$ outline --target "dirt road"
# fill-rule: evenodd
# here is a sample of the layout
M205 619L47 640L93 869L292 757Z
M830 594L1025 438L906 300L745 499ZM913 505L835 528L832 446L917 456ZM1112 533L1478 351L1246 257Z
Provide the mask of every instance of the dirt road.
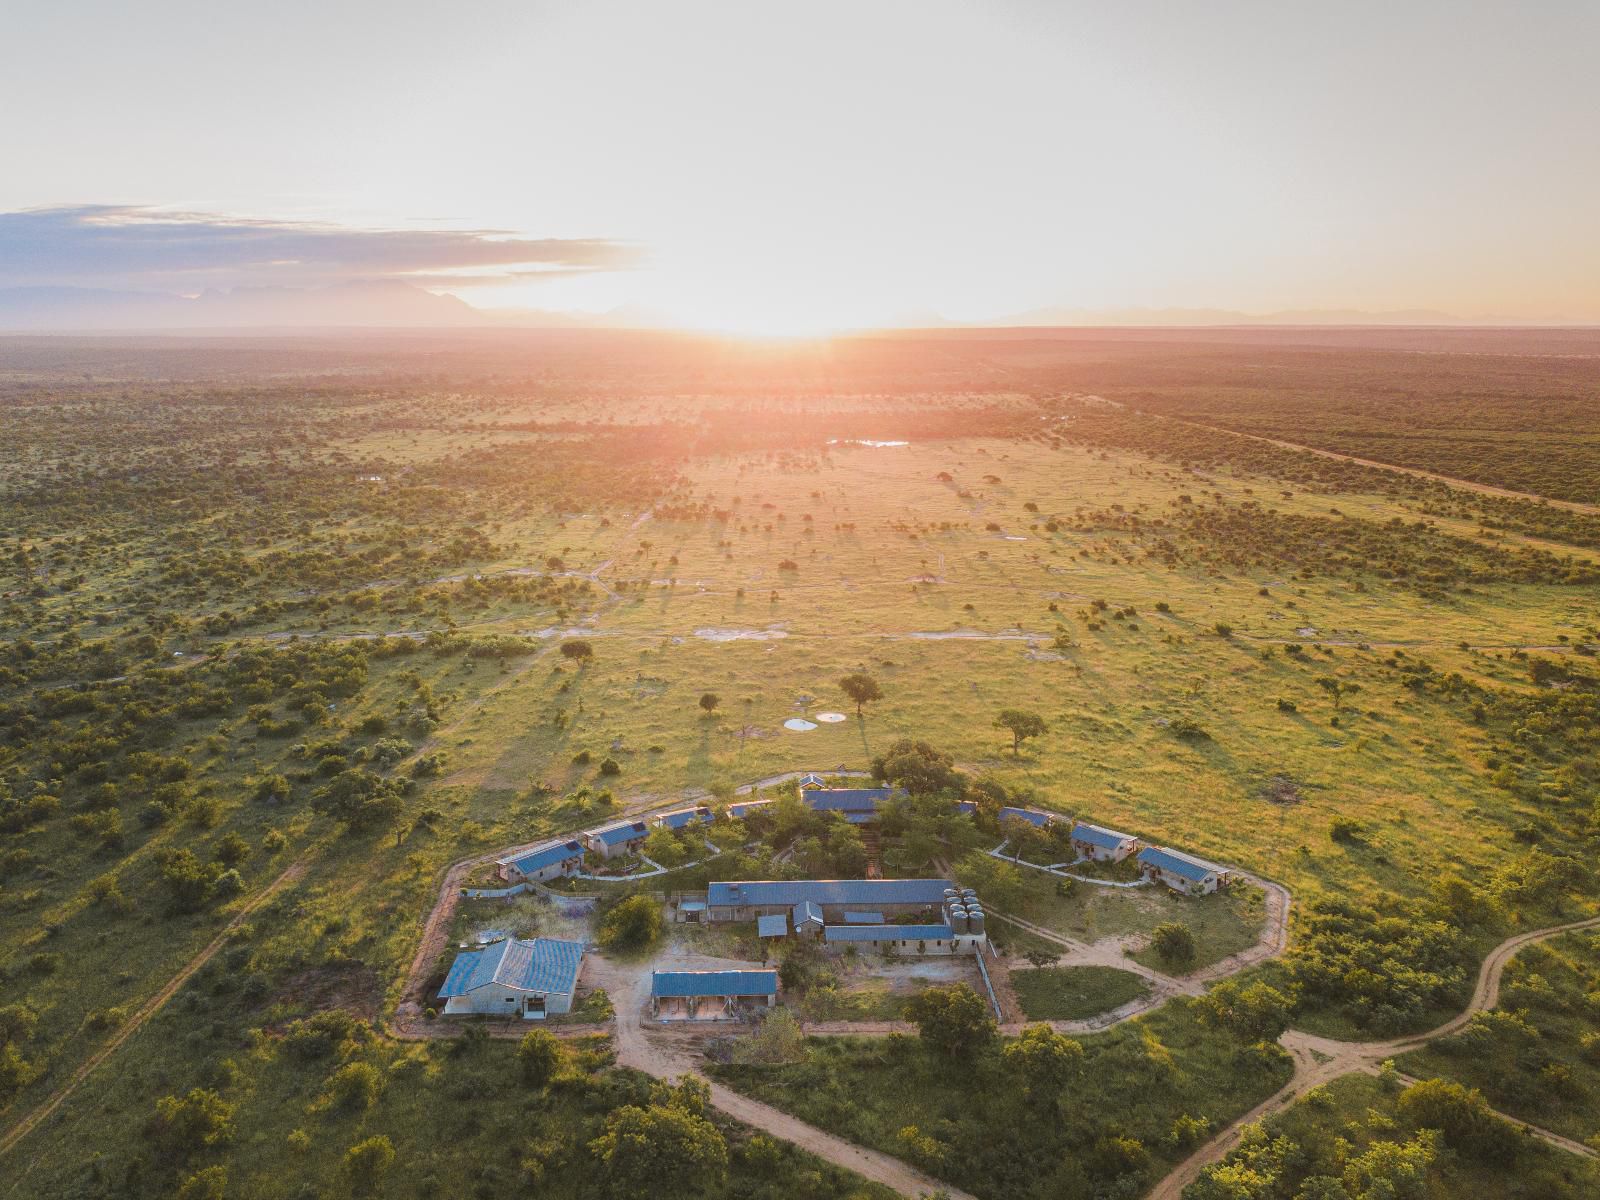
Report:
M650 969L658 963L620 964L596 955L591 978L596 985L605 986L616 1007L616 1042L618 1063L666 1080L690 1075L709 1085L711 1103L719 1110L752 1127L788 1142L910 1198L938 1194L957 1200L975 1200L969 1195L899 1160L832 1135L782 1111L709 1080L699 1071L692 1053L699 1039L695 1031L646 1027L645 1016L649 1000ZM668 965L701 969L749 967L744 963L693 956Z
M1497 945L1483 961L1470 1003L1461 1013L1436 1028L1425 1033L1377 1042L1347 1042L1289 1030L1279 1040L1296 1063L1294 1075L1281 1090L1218 1134L1179 1165L1151 1191L1147 1200L1180 1200L1184 1187L1195 1180L1206 1166L1223 1158L1237 1143L1246 1124L1263 1119L1284 1108L1311 1089L1355 1071L1378 1073L1383 1062L1461 1029L1478 1013L1493 1008L1497 1001L1502 973L1512 957L1525 946L1575 930L1600 927L1600 917L1518 934ZM1513 1118L1506 1117L1551 1144L1590 1157L1597 1157L1591 1149Z
M1356 456L1303 444L1248 433L1202 422L1173 417L1166 417L1174 423L1272 445L1286 450L1299 451L1330 459L1397 473L1441 483L1457 489L1503 498L1528 501L1583 514L1600 514L1600 505L1555 499L1531 493L1486 484L1416 468Z
M221 932L146 1002L42 1104L18 1122L0 1138L0 1158L4 1155L54 1112L91 1073L118 1049L176 994L179 989L227 943L233 930L263 905L302 877L315 851L311 851L292 864L262 890L239 908ZM19 1175L12 1184L22 1181Z

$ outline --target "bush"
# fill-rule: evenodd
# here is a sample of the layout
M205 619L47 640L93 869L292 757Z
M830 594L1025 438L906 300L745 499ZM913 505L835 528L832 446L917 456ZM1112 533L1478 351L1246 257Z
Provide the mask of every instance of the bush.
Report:
M620 775L621 771L621 765L613 758L609 756L602 760L599 766L598 771L600 775L610 777Z
M388 1136L378 1135L351 1146L346 1153L342 1167L343 1173L350 1182L352 1190L357 1195L370 1195L376 1191L395 1159L395 1150Z
M1152 932L1151 945L1164 962L1173 966L1185 966L1193 962L1196 955L1196 945L1193 933L1188 926L1175 922L1166 922L1158 925Z
M532 1088L542 1088L548 1084L555 1074L562 1060L562 1049L558 1039L548 1031L537 1029L528 1032L521 1041L517 1055L523 1082Z
M599 929L599 940L602 946L615 950L634 950L653 944L662 933L663 921L660 906L648 896L634 895L620 902L602 918Z
M374 1066L366 1062L356 1061L343 1064L329 1077L326 1087L326 1095L330 1104L344 1111L356 1111L370 1108L377 1098L382 1088L382 1077Z

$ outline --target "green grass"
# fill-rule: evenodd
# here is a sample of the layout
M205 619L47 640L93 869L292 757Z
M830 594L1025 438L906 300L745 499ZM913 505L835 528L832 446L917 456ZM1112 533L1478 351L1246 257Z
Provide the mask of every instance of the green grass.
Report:
M1150 985L1142 978L1132 973L1102 966L1046 968L1012 971L1010 978L1026 1017L1031 1020L1079 1020L1108 1012L1147 993Z

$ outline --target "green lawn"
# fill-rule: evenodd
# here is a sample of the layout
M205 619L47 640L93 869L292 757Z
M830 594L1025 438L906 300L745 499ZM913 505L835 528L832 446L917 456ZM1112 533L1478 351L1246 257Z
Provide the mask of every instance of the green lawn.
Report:
M1082 966L1011 971L1010 979L1026 1016L1031 1020L1078 1020L1108 1012L1145 994L1150 989L1147 981L1133 973L1102 966Z

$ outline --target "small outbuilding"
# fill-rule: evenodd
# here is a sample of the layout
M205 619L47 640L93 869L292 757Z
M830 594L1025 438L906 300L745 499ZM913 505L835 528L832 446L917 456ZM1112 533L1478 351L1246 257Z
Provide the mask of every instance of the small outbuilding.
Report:
M793 906L791 916L795 933L801 935L815 935L824 929L824 916L821 906L812 900L803 900Z
M651 985L651 1012L657 1020L716 1020L736 1017L744 1007L772 1007L778 993L778 977L775 969L755 970L653 971Z
M551 938L535 938L530 940L504 939L480 949L463 952L456 957L439 992L446 1015L490 1015L535 1020L570 1011L585 948L583 943Z
M1083 857L1096 861L1121 862L1138 848L1138 839L1131 835L1084 822L1078 822L1072 829L1070 839L1074 850Z
M1054 825L1056 818L1054 814L1038 810L1008 806L1000 808L998 817L1002 827L1008 820L1020 820L1041 829L1047 829Z
M508 882L538 881L574 873L579 869L584 852L584 846L576 839L554 842L496 861L498 877Z
M789 932L788 918L782 914L762 915L757 918L757 929L758 937L762 939L787 937Z
M1137 861L1142 874L1147 878L1163 883L1173 890L1188 895L1212 894L1229 876L1226 868L1175 850L1159 847L1146 847L1138 852Z
M583 833L580 838L588 849L605 859L636 852L641 848L649 833L648 826L642 821L624 821L601 827Z

